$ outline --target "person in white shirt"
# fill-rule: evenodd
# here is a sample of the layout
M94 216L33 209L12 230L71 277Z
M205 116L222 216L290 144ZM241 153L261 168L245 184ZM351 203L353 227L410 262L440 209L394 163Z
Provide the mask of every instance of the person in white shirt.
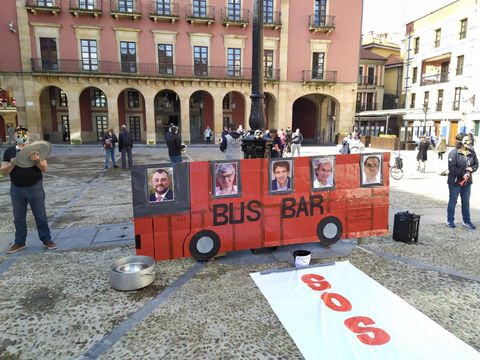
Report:
M366 156L363 165L363 169L364 175L362 184L366 185L369 184L380 184L380 167L381 163L379 157L374 155Z
M222 163L216 165L215 175L216 177L216 183L217 185L215 191L215 196L226 195L234 195L238 193L238 189L236 183L236 163Z
M331 158L322 158L317 160L316 160L314 169L315 177L314 184L314 188L333 187L333 167Z

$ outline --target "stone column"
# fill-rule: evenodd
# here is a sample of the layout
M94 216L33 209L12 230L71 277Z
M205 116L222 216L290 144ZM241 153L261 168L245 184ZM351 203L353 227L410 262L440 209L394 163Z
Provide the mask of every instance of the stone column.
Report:
M218 95L214 97L214 125L213 134L214 134L212 143L218 144L221 140L221 136L223 129L223 111L222 96Z
M184 95L179 95L180 102L181 106L181 133L182 141L186 144L190 144L190 104L189 99L190 101L190 96Z
M144 132L141 140L146 141L146 144L156 144L156 125L155 112L155 108L154 104L155 94L151 94L143 94L144 96L145 106L146 128L145 132Z

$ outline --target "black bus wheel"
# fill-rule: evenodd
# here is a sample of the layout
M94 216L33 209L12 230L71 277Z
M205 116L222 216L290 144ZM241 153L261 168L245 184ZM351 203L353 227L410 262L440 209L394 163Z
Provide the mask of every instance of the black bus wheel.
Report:
M338 218L331 216L329 216L320 221L317 227L317 235L319 240L321 244L329 246L335 244L341 237L343 230L342 224Z
M192 257L199 261L207 261L215 256L218 252L220 248L220 240L217 234L213 232L208 230L204 230L199 232L194 235L190 241L189 248Z

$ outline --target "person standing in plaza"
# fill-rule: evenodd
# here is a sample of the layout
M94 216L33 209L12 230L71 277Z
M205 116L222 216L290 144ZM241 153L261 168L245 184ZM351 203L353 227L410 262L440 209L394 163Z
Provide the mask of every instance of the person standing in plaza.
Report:
M224 154L226 160L230 160L241 159L243 158L242 143L241 135L238 133L235 125L230 124L228 133L222 136L222 140L220 145L220 149Z
M113 128L109 128L108 132L103 136L103 147L105 151L105 169L108 169L109 162L109 158L111 158L113 167L118 168L115 161L115 143L118 142L118 138L114 132Z
M208 144L212 143L211 142L212 131L209 126L207 126L204 132L205 143Z
M14 137L15 139L14 133L15 135L15 130L11 124L7 124L7 131L6 131L8 138L8 144L10 145L14 143Z
M297 128L295 132L295 133L292 134L292 157L294 157L296 152L297 152L298 156L301 156L300 152L301 148L301 144L303 140L303 136L300 131L301 130Z
M132 154L133 141L131 133L127 130L126 125L122 125L121 130L118 137L119 140L118 145L121 156L122 169L126 169L126 158L128 155L128 168L130 169L133 163Z
M416 159L417 159L417 171L419 171L425 173L426 164L427 158L427 153L430 146L430 142L429 141L425 135L422 135L421 140L418 146L418 151Z
M167 144L169 156L170 160L172 164L182 162L182 150L186 148L182 143L180 135L178 133L178 127L174 126L170 126L170 134L167 138Z
M48 164L46 160L42 160L38 153L33 152L29 155L29 159L33 162L33 166L24 168L16 166L16 158L30 141L29 136L28 129L21 127L15 129L16 139L16 145L7 148L3 156L0 172L3 176L9 174L11 183L10 188L10 195L12 203L15 231L15 237L13 245L7 250L7 254L11 254L26 248L27 228L26 216L27 212L27 205L29 204L34 217L37 228L39 238L48 250L53 250L57 248L56 244L52 241L45 206L45 194L42 183L43 173L48 170Z
M477 227L471 222L469 202L470 198L473 173L478 170L479 163L469 137L461 133L456 136L456 148L449 153L448 158L448 164L449 170L448 175L449 199L447 209L447 226L451 228L456 228L454 220L455 216L455 209L459 194L461 199L461 206L463 221L463 225L469 229L473 230Z
M443 159L443 155L447 150L446 140L440 133L437 138L436 149L438 155L438 159L441 160Z

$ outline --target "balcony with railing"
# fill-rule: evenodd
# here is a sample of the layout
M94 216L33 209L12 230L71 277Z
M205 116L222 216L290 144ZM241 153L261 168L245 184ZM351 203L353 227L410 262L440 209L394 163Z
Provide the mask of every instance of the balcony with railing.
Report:
M62 9L61 4L61 0L26 0L25 7L28 10L33 14L42 13L51 13L52 15L56 15L61 12Z
M359 76L357 82L358 85L364 85L376 86L377 82L377 76Z
M442 73L431 75L422 75L420 85L422 86L435 84L447 82L449 81L449 74L448 72L444 72Z
M279 11L266 11L268 12L264 12L263 24L264 28L271 28L275 30L279 29L282 25L281 20L281 12Z
M367 103L361 104L357 103L356 106L356 112L369 111L373 111L378 109L379 108L379 104L377 103Z
M234 67L210 66L201 64L197 65L185 65L163 64L148 63L126 62L100 61L90 61L63 59L48 59L32 58L32 70L34 74L77 74L83 76L127 76L145 78L172 78L179 79L183 78L194 79L199 78L203 79L236 80L251 80L252 72L252 68ZM279 69L271 69L265 72L264 76L266 80L275 81L279 80Z
M442 111L443 106L443 102L441 101L437 102L436 101L435 111L440 112Z
M157 0L150 1L149 13L149 17L155 22L160 21L169 22L173 23L179 19L179 3L170 3L169 1Z
M330 84L334 84L337 83L337 71L330 71L308 70L304 70L303 73L303 82L306 83Z
M189 4L185 6L186 12L186 20L191 24L197 23L201 23L209 25L215 22L215 6L209 6L193 4Z
M321 15L315 14L317 15L310 15L309 18L309 30L313 32L318 32L329 33L335 29L335 16L331 15Z
M78 17L83 15L88 16L93 16L97 18L102 15L103 11L103 5L101 0L69 0L69 12L76 17Z
M111 16L117 19L120 18L130 18L136 20L141 17L141 1L139 0L124 1L120 0L110 0L110 12Z
M239 9L225 8L221 8L221 14L222 24L227 27L230 26L239 26L243 28L247 26L250 22L249 15L249 9Z

